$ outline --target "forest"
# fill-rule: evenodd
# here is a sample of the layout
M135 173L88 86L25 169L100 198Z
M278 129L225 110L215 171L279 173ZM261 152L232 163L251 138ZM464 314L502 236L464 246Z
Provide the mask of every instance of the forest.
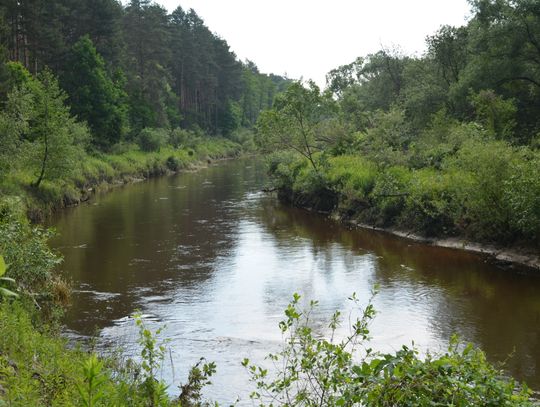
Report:
M0 6L0 132L0 190L7 195L23 195L34 219L55 209L85 199L83 192L103 182L111 182L128 177L142 177L176 170L197 156L225 156L239 151L239 145L251 141L249 130L253 126L261 110L271 107L276 94L287 86L288 79L272 74L261 74L253 61L240 62L224 40L211 32L194 10L183 10L180 6L169 14L165 8L147 0L130 2L124 6L115 0L88 1L4 1ZM197 146L206 151L194 155ZM199 141L206 138L206 147ZM209 143L214 146L206 152Z
M258 123L258 145L271 151L278 146L287 146L286 152L275 155L270 161L270 169L282 198L299 206L336 214L340 219L368 225L401 230L429 237L458 237L505 246L528 246L531 253L538 253L540 239L540 5L534 1L498 1L476 0L471 2L473 16L464 27L444 26L427 38L427 52L420 57L404 55L397 49L383 49L332 70L327 76L327 88L322 90L314 83L296 83L277 99L272 109L263 113Z
M203 358L192 368L174 396L158 372L169 355L160 329L152 331L141 314L134 315L140 349L135 361L117 354L101 355L89 344L62 337L62 321L73 293L69 280L58 271L63 258L49 246L54 231L39 224L54 212L90 199L95 190L190 169L219 158L233 158L245 153L265 156L273 188L282 201L357 224L401 230L427 237L451 237L521 249L534 255L540 248L540 2L533 0L470 0L472 15L463 27L444 26L427 38L427 51L421 56L404 55L397 47L385 48L328 72L325 90L311 81L294 80L278 75L261 73L253 61L240 61L224 39L213 33L195 11L178 7L172 12L149 0L132 0L124 4L115 0L3 0L0 4L0 333L0 406L217 406L203 396L219 366ZM361 311L358 319L346 321L338 310L328 321L329 339L318 335L309 316L319 303L311 300L308 310L303 309L299 294L294 294L278 327L284 340L282 350L266 358L282 368L274 375L256 361L238 359L252 382L251 400L257 405L315 406L478 405L533 406L537 403L531 390L488 361L483 351L453 336L445 353L423 355L412 345L387 353L373 352L370 345L370 323L376 312L371 299L363 308L354 294L349 298ZM340 339L333 335L348 321L350 335Z

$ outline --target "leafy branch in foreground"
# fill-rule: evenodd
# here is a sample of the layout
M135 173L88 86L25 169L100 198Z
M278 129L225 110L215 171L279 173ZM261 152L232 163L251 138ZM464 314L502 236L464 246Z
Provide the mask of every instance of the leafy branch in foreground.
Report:
M4 277L4 275L7 271L7 266L5 263L3 256L0 255L0 297L5 297L18 298L18 294L4 286L10 284L15 284L15 280L8 277Z
M178 405L187 407L192 406L207 406L211 405L203 400L202 391L204 387L211 384L210 378L216 371L216 364L213 362L206 363L203 357L190 369L187 381L185 384L179 386L180 392L178 399L171 401L167 392L168 386L162 381L157 379L158 370L162 368L163 363L167 349L166 346L169 340L159 340L159 336L165 328L161 327L154 331L150 330L146 325L141 314L137 312L134 316L135 322L139 330L139 337L138 341L141 348L141 365L143 376L142 388L144 397L149 401L151 406L167 406Z
M285 313L286 318L279 325L285 340L281 352L266 356L275 366L275 373L263 367L252 364L246 358L242 363L247 369L256 389L250 396L262 406L358 406L362 405L379 406L475 405L496 406L532 406L529 389L503 376L502 372L487 362L484 353L471 345L461 346L457 337L452 337L447 353L438 356L429 354L423 359L419 358L417 349L404 346L392 355L374 352L367 346L369 339L369 324L375 314L372 302L373 296L352 325L349 335L342 339L336 339L337 329L343 321L338 310L333 315L328 326L330 332L329 339L319 337L313 330L311 316L318 303L313 300L306 311L299 310L300 295L295 294ZM358 307L358 298L354 295L349 299Z

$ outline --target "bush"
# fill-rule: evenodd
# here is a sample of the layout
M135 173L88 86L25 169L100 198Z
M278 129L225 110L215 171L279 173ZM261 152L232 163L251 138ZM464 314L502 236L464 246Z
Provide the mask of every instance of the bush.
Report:
M510 209L510 220L512 227L519 231L528 238L540 240L540 153L536 153L534 156L519 162L516 162L511 165L509 177L503 181L502 187L506 203Z
M301 310L299 306L300 297L296 294L285 311L285 318L279 325L284 337L284 343L280 352L267 357L277 368L277 372L270 372L264 367L253 365L247 358L243 362L256 388L250 395L261 406L284 405L291 406L418 406L437 405L470 406L474 405L491 406L533 406L529 398L531 392L525 387L521 387L512 380L504 378L503 374L488 363L483 353L471 345L462 347L454 337L447 352L441 356L429 355L424 359L418 358L418 351L404 346L398 352L386 354L373 353L369 345L369 323L376 313L370 301L352 325L351 333L341 340L335 339L336 329L343 321L339 312L334 313L328 324L330 341L314 333L310 317L317 305L313 300L307 310ZM358 301L354 295L350 298L358 307Z
M322 189L326 189L328 185L327 181L324 177L325 174L322 174L314 170L307 160L301 160L302 164L293 165L292 169L295 174L293 185L293 191L312 195L319 193Z
M375 185L375 180L378 172L376 166L371 162L359 156L345 155L328 158L328 166L326 174L330 187L340 191L347 196L365 199L373 189Z
M50 250L47 244L53 232L38 226L32 226L20 212L13 207L13 203L5 200L0 203L0 252L9 266L6 276L14 279L17 285L17 291L23 295L23 299L33 311L34 305L38 305L46 319L58 316L64 308L69 297L69 288L58 276L53 275L53 269L61 262L61 258Z
M436 115L432 122L431 127L423 131L418 138L411 146L408 164L411 168L415 168L432 167L436 169L442 169L444 160L454 156L465 142L475 140L481 143L487 139L486 131L481 128L477 123L460 123L450 119L443 115Z
M409 190L405 202L405 208L401 220L405 226L410 226L420 231L427 236L432 236L442 234L447 234L453 231L455 213L460 209L455 199L455 184L452 179L451 175L427 168L412 172L412 176L409 185Z
M268 169L268 173L271 177L274 183L277 188L285 188L292 189L292 185L294 181L295 175L300 165L304 165L301 160L299 160L293 152L276 152L266 157L266 164Z
M137 143L140 149L145 152L156 152L160 150L166 143L168 139L167 133L165 129L158 129L144 128L139 134L137 138Z
M226 137L231 140L241 145L244 151L251 151L249 152L255 151L257 147L255 143L255 136L253 130L245 128L239 128L235 130L230 134Z
M179 128L175 128L170 132L168 142L171 146L177 149L182 147L188 145L189 141L190 141L196 138L195 134L188 130L183 129Z
M406 199L409 193L412 175L411 171L407 168L399 166L393 166L377 174L375 185L371 195L377 213L376 220L383 225L388 225L394 223L397 217L401 214L405 207Z
M173 156L169 156L166 161L166 165L169 170L172 171L176 172L177 171L181 168L181 162L177 157Z
M444 166L446 172L462 173L461 181L456 183L454 193L457 200L464 210L462 218L468 234L473 237L485 240L497 240L506 243L520 233L511 225L512 209L505 196L504 185L508 183L512 174L512 168L516 168L523 159L523 154L506 143L496 141L484 142L473 140L465 143L456 155L445 161Z

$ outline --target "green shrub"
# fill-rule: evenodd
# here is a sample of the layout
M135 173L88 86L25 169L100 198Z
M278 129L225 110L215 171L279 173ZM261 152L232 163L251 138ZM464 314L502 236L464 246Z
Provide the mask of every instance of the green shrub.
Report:
M429 236L451 233L453 231L455 214L459 209L459 205L455 199L455 184L451 175L438 171L426 168L419 170L413 171L409 186L409 190L405 202L405 208L401 220L405 226L411 227Z
M168 142L171 146L177 149L182 147L188 145L188 142L196 138L195 134L191 131L179 128L175 128L170 132Z
M528 238L540 240L540 153L536 153L533 157L517 162L511 163L510 173L509 177L503 181L503 191L506 203L510 209L510 220L512 227L519 231Z
M172 155L167 158L166 163L167 168L172 171L177 171L181 168L181 164L180 160L176 157Z
M510 182L512 171L523 159L522 152L510 146L506 143L494 141L486 142L473 140L465 143L456 155L446 160L444 164L445 171L458 173L462 173L461 181L456 183L454 193L457 200L464 210L462 218L468 234L478 239L493 240L504 242L514 239L519 232L512 225L512 209L505 195L504 186Z
M245 128L239 128L234 130L231 134L226 137L231 140L241 145L244 151L253 152L255 151L257 147L255 143L255 136L253 130Z
M168 137L167 133L165 129L160 129L144 128L139 134L137 138L137 143L140 149L145 152L154 152L158 151L167 143Z
M533 406L529 398L531 392L525 387L521 387L487 362L484 353L470 345L462 347L454 337L447 352L441 355L428 355L421 360L416 349L404 346L395 353L374 353L369 346L369 324L375 313L371 300L360 313L361 317L353 321L350 333L342 339L336 339L336 330L343 322L340 312L335 312L328 324L330 341L314 332L311 317L318 303L313 300L307 310L299 309L300 296L296 294L285 311L285 318L279 325L284 337L284 343L279 353L267 355L267 359L277 368L277 372L273 372L264 367L251 364L247 358L243 362L256 388L250 396L260 406L285 405L290 407L301 406L495 406ZM350 298L358 308L358 301L354 295Z
M299 158L292 152L277 152L266 157L266 162L268 170L268 174L272 177L274 184L277 188L281 188L292 189L293 184L296 176L301 167L303 167L308 164Z
M375 206L376 218L375 220L383 225L390 225L394 223L405 207L407 197L409 193L412 175L411 171L407 168L399 166L394 166L378 173L376 178L375 183L371 196L373 202Z
M432 167L436 169L442 169L443 163L446 159L456 154L464 143L468 141L475 140L481 143L487 139L486 131L481 128L481 126L475 123L460 123L444 116L440 117L436 116L428 129L424 130L411 146L410 150L408 163L411 168L415 168Z
M371 162L359 156L344 155L328 158L328 164L326 172L326 176L330 187L339 191L349 197L366 198L373 189L375 185L375 181L378 171L375 165Z
M53 269L61 262L61 258L50 250L47 244L52 232L39 226L33 226L13 207L13 203L2 201L0 205L0 252L9 266L6 276L14 279L17 285L17 291L22 294L26 302L34 310L34 304L39 306L43 316L47 318L52 318L58 315L69 300L69 288L58 276L53 275Z

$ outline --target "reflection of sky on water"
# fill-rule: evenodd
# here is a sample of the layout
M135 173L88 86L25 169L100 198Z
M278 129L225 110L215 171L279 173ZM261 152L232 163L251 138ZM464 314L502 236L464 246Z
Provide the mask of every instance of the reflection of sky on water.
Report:
M345 317L356 315L347 299L355 291L364 305L375 283L381 287L374 301L378 314L372 325L372 348L389 352L413 341L422 350L443 350L454 331L483 347L492 359L501 360L516 346L517 356L510 365L512 371L538 384L540 380L535 372L540 359L540 324L529 323L540 318L540 301L537 297L538 277L518 276L496 269L473 255L456 251L426 247L373 232L349 231L322 217L280 206L271 198L257 192L264 179L261 164L249 168L239 160L198 172L170 177L130 186L98 198L100 205L81 206L65 214L55 223L61 235L55 243L65 256L64 269L72 276L76 288L74 305L67 318L67 329L87 336L99 328L102 347L122 345L132 350L137 338L136 328L128 316L139 308L152 328L167 325L162 335L170 340L163 376L176 394L176 384L185 379L188 367L203 356L218 363L218 374L207 394L221 402L231 402L239 394L245 395L247 376L239 362L245 357L261 360L269 351L276 351L281 340L278 324L294 291L302 294L306 300L317 299L320 304L315 314L315 326L320 334L327 334L326 325L331 314L339 308ZM344 336L348 331L348 322L337 333Z

